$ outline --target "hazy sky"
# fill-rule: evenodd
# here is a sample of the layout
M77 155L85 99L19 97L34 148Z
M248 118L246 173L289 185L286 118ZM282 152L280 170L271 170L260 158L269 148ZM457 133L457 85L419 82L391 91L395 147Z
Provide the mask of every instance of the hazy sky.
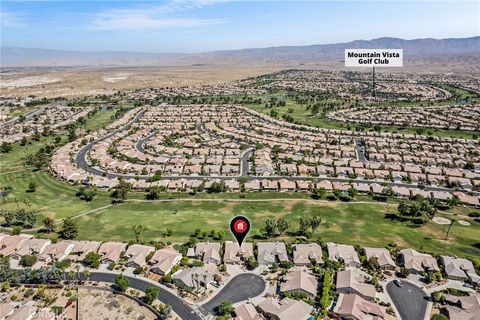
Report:
M410 39L431 37L439 38L476 36L480 34L480 1L369 1L231 1L209 0L124 1L9 1L1 0L1 46L11 46L56 49L96 51L190 52L288 45L301 45L343 42L359 39L369 39L387 36Z

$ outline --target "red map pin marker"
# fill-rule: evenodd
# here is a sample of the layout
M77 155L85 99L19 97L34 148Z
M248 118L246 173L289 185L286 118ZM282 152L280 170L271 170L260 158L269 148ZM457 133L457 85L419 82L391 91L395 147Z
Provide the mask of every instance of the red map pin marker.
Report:
M244 216L236 216L231 220L230 225L230 230L233 235L237 241L239 245L240 248L242 244L250 229L250 223L248 219Z

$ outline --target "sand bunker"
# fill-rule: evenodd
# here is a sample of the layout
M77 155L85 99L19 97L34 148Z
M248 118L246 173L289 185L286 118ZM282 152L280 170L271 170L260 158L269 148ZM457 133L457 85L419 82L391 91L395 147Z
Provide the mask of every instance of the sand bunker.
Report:
M448 219L439 217L435 217L431 220L436 223L442 225L450 224L451 221Z
M462 220L460 220L457 222L461 225L465 226L469 226L470 224L470 222Z
M34 86L58 82L62 80L61 78L44 76L30 76L28 77L24 77L16 79L2 79L0 82L0 87L3 88L29 87Z

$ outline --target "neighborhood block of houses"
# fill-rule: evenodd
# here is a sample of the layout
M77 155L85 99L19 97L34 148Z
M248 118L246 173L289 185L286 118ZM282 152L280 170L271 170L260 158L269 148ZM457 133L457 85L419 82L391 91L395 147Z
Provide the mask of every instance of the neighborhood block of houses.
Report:
M61 180L109 189L117 185L120 178L132 184L133 188L145 189L155 185L169 192L184 192L208 190L222 183L222 191L239 192L310 192L315 189L345 192L354 189L362 193L383 195L387 186L392 196L403 198L424 197L446 202L455 197L464 205L480 207L480 143L475 140L390 133L358 132L323 129L288 123L239 106L199 105L176 106L162 104L131 109L109 127L118 129L108 134L106 130L91 133L84 138L68 143L57 150L50 165L52 172ZM86 140L94 143L85 145Z
M431 255L408 248L398 250L392 255L392 248L380 248L372 247L356 248L352 245L332 243L294 243L289 254L286 244L281 241L269 242L243 243L241 247L231 241L221 242L199 242L184 251L186 262L182 259L184 255L171 247L156 249L153 245L134 243L130 245L120 242L106 242L67 240L61 240L55 243L45 239L37 239L28 234L14 235L0 234L0 255L9 257L12 268L19 269L23 268L20 262L24 256L36 256L36 262L31 268L35 269L47 266L67 259L84 269L87 254L94 252L99 254L101 263L99 269L121 270L127 273L141 269L140 277L155 273L157 281L171 277L171 283L166 283L174 290L191 292L198 296L207 295L227 279L221 266L241 267L246 272L247 260L258 260L259 272L278 284L278 290L250 302L239 304L235 310L237 319L275 319L290 320L294 314L297 319L309 319L313 311L310 302L320 295L323 285L321 275L316 272L316 268L322 266L329 260L337 263L338 267L332 275L331 283L339 297L331 303L329 310L346 319L368 319L367 315L377 317L374 319L394 319L394 313L386 307L389 302L376 286L370 283L372 276L360 257L366 262L374 258L378 263L378 271L383 273L391 280L392 271L398 271L401 266L412 274L422 276L430 272L442 271L446 279L467 283L474 287L480 287L480 278L470 260L456 257L442 256L437 259ZM475 314L474 296L456 297L446 295L449 303L444 311L452 315L467 314ZM279 266L287 266L284 272L275 271ZM9 314L13 309L4 305L5 313Z

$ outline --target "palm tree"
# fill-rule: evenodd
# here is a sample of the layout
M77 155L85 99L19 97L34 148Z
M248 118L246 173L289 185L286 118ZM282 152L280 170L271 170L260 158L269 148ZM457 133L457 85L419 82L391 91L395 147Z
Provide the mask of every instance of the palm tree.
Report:
M195 273L194 275L195 281L196 290L198 291L199 287L199 274Z
M206 282L207 278L207 274L205 272L203 275L203 281L204 279L203 283L205 288L205 292L207 289L207 280Z
M136 242L139 243L142 241L142 237L144 229L145 229L143 225L135 225L132 227L132 231L133 230Z
M448 228L446 233L445 240L447 240L450 232L451 228L456 221L456 220L452 218L451 221L451 222Z
M80 275L80 265L78 264L77 263L75 267L76 277L80 283L81 278Z
M70 270L68 274L69 274L70 282L75 282L76 280L76 272L74 270Z
M89 280L89 279L91 275L91 271L87 268L85 268L82 272L82 274L84 282L90 281Z

